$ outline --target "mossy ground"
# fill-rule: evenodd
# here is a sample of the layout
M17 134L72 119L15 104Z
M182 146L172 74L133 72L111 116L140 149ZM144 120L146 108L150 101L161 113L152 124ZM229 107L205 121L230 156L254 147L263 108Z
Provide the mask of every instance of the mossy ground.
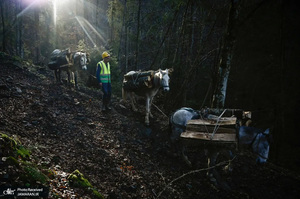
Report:
M82 173L77 170L73 171L68 177L68 179L71 185L73 185L75 187L84 188L89 191L91 190L95 197L100 198L104 198L90 183L84 176Z
M26 147L24 147L18 139L3 133L0 133L0 137L2 138L1 143L1 148L3 152L4 150L6 154L2 154L5 156L9 156L5 158L4 157L6 166L11 166L17 168L18 168L18 174L17 172L15 177L22 181L22 184L27 185L31 185L38 184L47 185L49 180L49 179L46 175L41 172L39 168L35 164L30 161L30 157L31 153Z

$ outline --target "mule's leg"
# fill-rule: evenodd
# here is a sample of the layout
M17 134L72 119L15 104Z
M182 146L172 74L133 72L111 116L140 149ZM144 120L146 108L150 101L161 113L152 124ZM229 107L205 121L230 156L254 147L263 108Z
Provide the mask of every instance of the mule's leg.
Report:
M70 76L70 72L69 69L66 69L68 81L69 86L71 82Z
M134 104L137 104L136 97L136 95L132 92L131 94L132 100Z
M228 164L224 166L224 171L227 173L232 171L233 170L233 166L231 161L229 160L232 160L234 155L233 154L231 150L224 149L223 151L222 149L222 153L229 162Z
M171 146L172 153L178 157L182 158L186 164L190 166L192 165L187 156L185 153L185 150L186 148L182 142L182 140L180 138L181 133L184 131L183 129L175 126L172 126L171 129L171 133L169 137L170 142Z
M78 84L78 72L76 71L75 70L74 74L75 88L78 89L79 89Z
M54 72L55 81L58 82L57 71L57 69L55 69Z
M216 151L212 149L206 149L205 151L207 158L208 162L208 166L209 170L208 170L207 174L211 181L216 182L215 176L216 178L215 174L218 175L214 167L215 167L217 156L218 158L219 153Z
M149 97L146 97L146 108L145 123L147 125L149 125L150 122L149 121L150 107L150 101L151 101Z
M58 83L62 83L61 80L61 74L60 76L61 70L59 69L55 69L54 72L55 72L55 76L56 80Z
M58 72L58 77L59 83L62 83L61 76L61 69L59 69Z
M180 143L181 151L181 155L183 159L187 164L188 166L192 166L192 164L189 160L187 155L185 153L186 147L181 144Z
M153 99L155 97L151 97L150 99L149 106L149 114L150 118L153 118L153 116L151 112L151 108Z
M137 110L136 106L135 105L136 102L134 97L134 93L133 92L129 92L127 93L128 95L130 100L131 106L133 111L136 112Z
M221 175L220 174L217 170L217 168L213 168L216 166L216 162L219 156L219 152L217 150L213 149L210 149L206 151L206 152L208 159L208 167L210 168L207 173L208 176L211 182L215 183L214 184L222 189L226 190L230 190L230 188L228 184L223 180Z

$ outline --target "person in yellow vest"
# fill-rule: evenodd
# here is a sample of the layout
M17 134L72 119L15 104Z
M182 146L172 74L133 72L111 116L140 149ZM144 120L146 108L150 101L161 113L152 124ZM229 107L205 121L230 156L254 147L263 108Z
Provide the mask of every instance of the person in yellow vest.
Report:
M96 75L100 88L102 88L103 94L103 100L102 111L111 110L110 106L111 94L111 81L110 66L109 62L110 56L107 52L103 52L102 55L103 60L97 63L97 68Z

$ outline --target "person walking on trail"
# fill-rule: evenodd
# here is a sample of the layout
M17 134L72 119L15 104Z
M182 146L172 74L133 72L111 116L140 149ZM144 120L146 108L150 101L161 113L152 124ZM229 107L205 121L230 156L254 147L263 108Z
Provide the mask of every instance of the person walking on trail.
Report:
M96 75L100 88L102 88L103 96L103 98L102 111L111 110L110 104L111 96L111 83L110 66L109 62L110 56L111 55L106 52L103 52L102 55L103 60L97 63L97 68Z

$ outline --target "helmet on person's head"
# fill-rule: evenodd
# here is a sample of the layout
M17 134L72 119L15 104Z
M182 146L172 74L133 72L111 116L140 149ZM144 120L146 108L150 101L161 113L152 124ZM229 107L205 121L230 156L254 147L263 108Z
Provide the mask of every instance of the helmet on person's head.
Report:
M110 56L106 51L102 53L102 57L103 59Z

